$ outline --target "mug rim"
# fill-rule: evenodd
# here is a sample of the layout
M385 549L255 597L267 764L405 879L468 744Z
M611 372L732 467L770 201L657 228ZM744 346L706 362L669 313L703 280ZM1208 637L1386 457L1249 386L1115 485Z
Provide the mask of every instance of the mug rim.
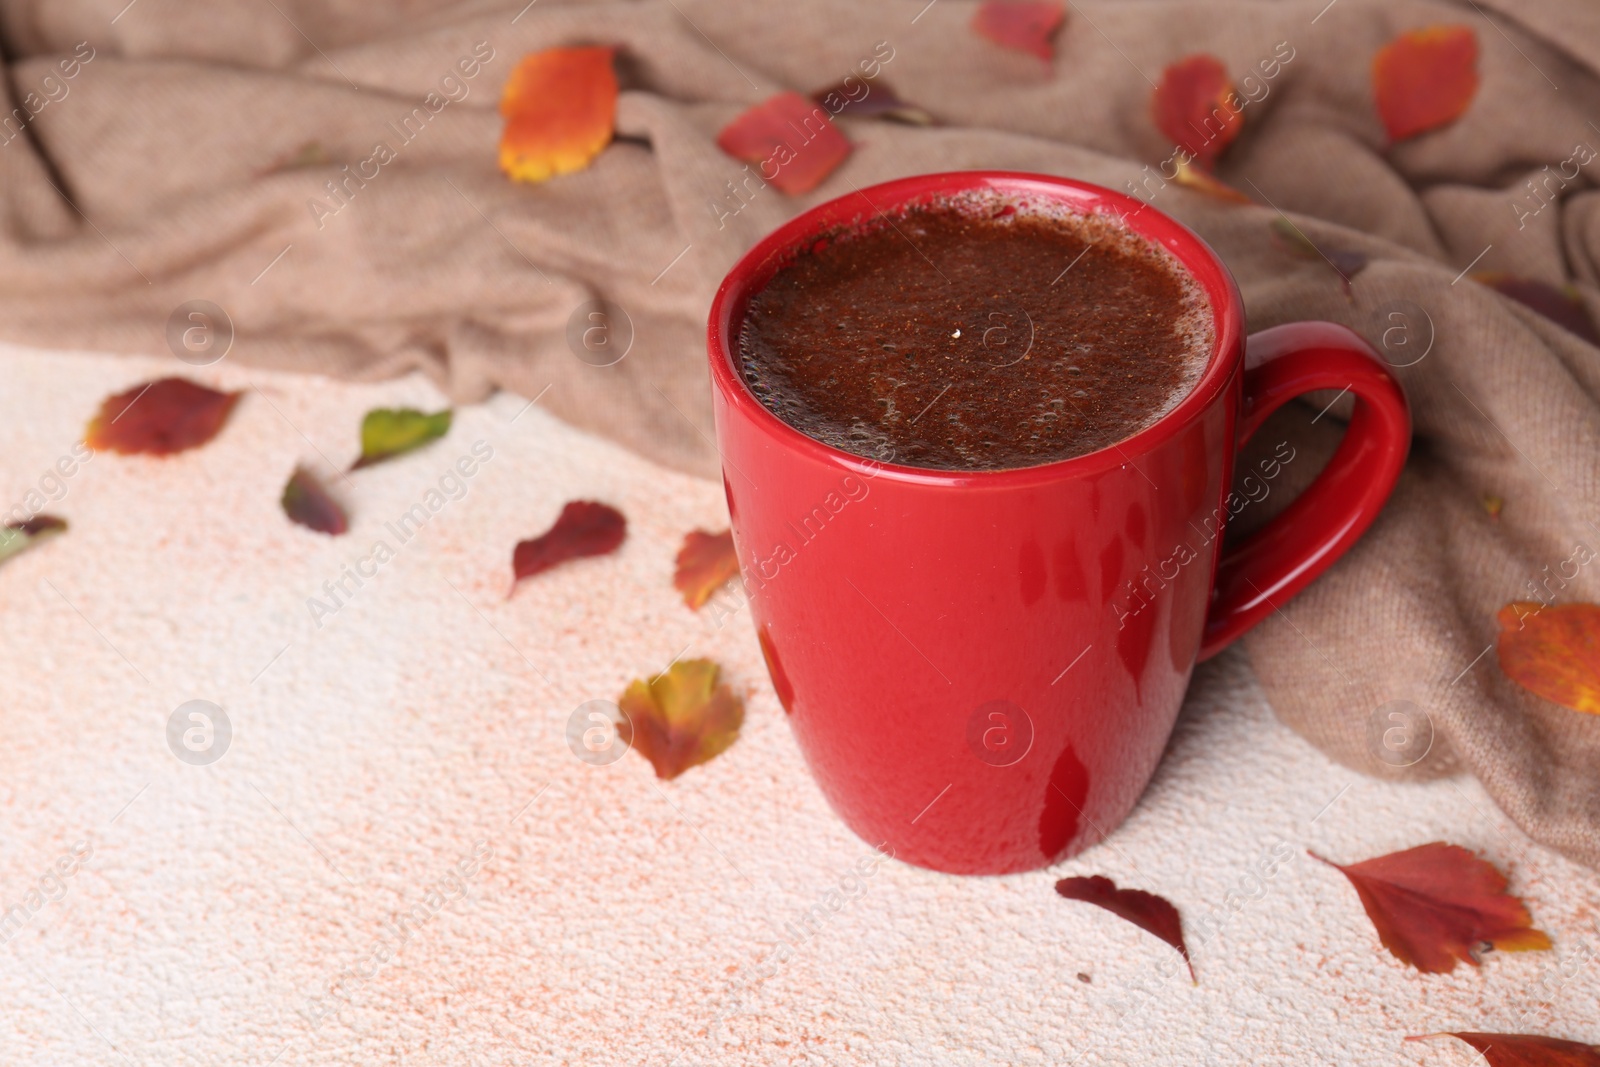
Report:
M1047 174L1004 170L973 170L923 174L887 181L817 204L771 231L740 257L721 282L711 304L706 331L713 384L739 415L752 420L783 446L869 478L884 477L911 484L971 488L1014 488L1095 474L1122 466L1168 443L1213 403L1232 379L1242 357L1242 302L1235 280L1209 245L1182 223L1144 201L1092 183ZM880 461L847 452L802 433L766 408L752 392L735 358L736 310L741 320L747 303L799 246L832 228L924 200L978 190L1034 194L1078 210L1115 215L1122 226L1162 246L1175 256L1200 286L1210 301L1214 343L1200 378L1184 397L1150 426L1085 455L1028 466L993 469L937 469Z

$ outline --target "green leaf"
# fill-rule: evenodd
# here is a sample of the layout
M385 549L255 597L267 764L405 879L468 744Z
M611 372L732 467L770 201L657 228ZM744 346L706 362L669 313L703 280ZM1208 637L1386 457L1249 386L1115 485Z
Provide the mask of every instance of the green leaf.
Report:
M415 449L446 434L451 426L452 410L447 409L431 414L408 408L400 409L374 409L364 416L361 431L362 453L351 470L369 466Z
M67 530L67 522L53 515L39 514L25 521L9 523L0 527L0 563L30 547L41 538Z

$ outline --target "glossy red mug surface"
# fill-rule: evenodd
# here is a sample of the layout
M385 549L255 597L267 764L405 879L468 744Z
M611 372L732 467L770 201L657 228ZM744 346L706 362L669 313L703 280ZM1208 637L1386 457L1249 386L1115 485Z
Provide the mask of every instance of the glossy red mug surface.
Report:
M1169 736L1194 666L1275 610L1336 560L1372 522L1401 472L1411 437L1405 396L1384 362L1355 333L1330 323L1295 323L1243 337L1244 312L1235 282L1210 248L1181 224L1135 198L1066 178L1006 172L957 172L895 180L816 206L764 238L728 273L712 304L708 333L716 430L736 548L766 666L808 765L828 801L857 835L908 862L953 873L1007 873L1048 866L1103 838L1127 815L1147 785ZM748 301L788 259L826 232L974 188L992 190L1023 211L1032 203L1118 216L1124 226L1169 249L1203 287L1214 313L1215 348L1198 386L1155 424L1100 452L1044 465L996 471L937 471L863 459L808 438L767 411L744 385L736 339ZM1313 390L1346 390L1354 396L1353 416L1337 454L1306 492L1257 533L1222 554L1222 532L1247 497L1230 492L1238 446L1282 403ZM1279 448L1253 473L1268 482L1297 457Z

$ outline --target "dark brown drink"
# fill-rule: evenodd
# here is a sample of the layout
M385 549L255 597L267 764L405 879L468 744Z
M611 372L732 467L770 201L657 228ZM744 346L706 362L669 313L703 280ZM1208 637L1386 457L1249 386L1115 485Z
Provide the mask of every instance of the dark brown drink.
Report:
M1109 217L1014 205L994 194L974 194L905 210L823 238L782 268L750 302L737 340L744 378L764 406L807 436L856 455L918 467L953 470L992 470L1036 465L1099 451L1148 427L1178 403L1198 380L1214 346L1210 307L1200 286L1170 253Z

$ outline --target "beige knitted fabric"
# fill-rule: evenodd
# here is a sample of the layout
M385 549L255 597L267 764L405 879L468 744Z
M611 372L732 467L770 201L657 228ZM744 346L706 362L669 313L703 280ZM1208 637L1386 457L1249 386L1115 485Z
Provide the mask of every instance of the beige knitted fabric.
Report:
M461 401L504 385L662 462L707 475L715 472L701 330L712 290L741 250L790 214L855 187L923 171L992 167L1059 173L1140 192L1205 236L1237 274L1254 328L1307 317L1346 322L1386 349L1414 404L1417 438L1410 467L1385 515L1347 558L1245 641L1258 674L1280 716L1339 760L1376 774L1424 777L1468 769L1531 835L1591 865L1600 863L1600 720L1540 701L1503 678L1492 649L1495 610L1512 599L1600 599L1591 559L1600 543L1598 352L1573 335L1463 276L1468 267L1576 285L1594 307L1600 224L1589 161L1600 144L1600 10L1581 0L1303 0L1070 4L1053 68L975 37L964 0L570 3L279 0L223 7L183 0L11 0L0 5L12 115L1 127L0 337L36 345L161 353L199 300L221 307L232 326L230 359L367 379L422 366ZM535 187L510 184L496 169L499 88L523 53L584 41L621 46L618 139L588 170ZM877 59L877 79L943 121L930 129L843 118L854 153L816 192L796 199L754 182L713 143L719 128L746 107L781 89L819 90ZM1197 50L1219 55L1247 98L1245 130L1219 171L1261 206L1229 205L1162 182L1156 165L1172 151L1148 118L1152 86L1166 64ZM1481 89L1460 122L1388 148L1371 99L1371 58L1397 32L1441 22L1473 26L1481 47ZM1307 479L1337 433L1342 401L1313 426L1317 406L1298 407L1278 421L1302 454L1241 521L1258 523ZM608 367L577 358L567 336L589 300L626 312L632 347ZM1279 210L1324 244L1372 258L1347 295L1325 263L1294 258L1269 233ZM1479 503L1486 494L1505 501L1497 519Z

